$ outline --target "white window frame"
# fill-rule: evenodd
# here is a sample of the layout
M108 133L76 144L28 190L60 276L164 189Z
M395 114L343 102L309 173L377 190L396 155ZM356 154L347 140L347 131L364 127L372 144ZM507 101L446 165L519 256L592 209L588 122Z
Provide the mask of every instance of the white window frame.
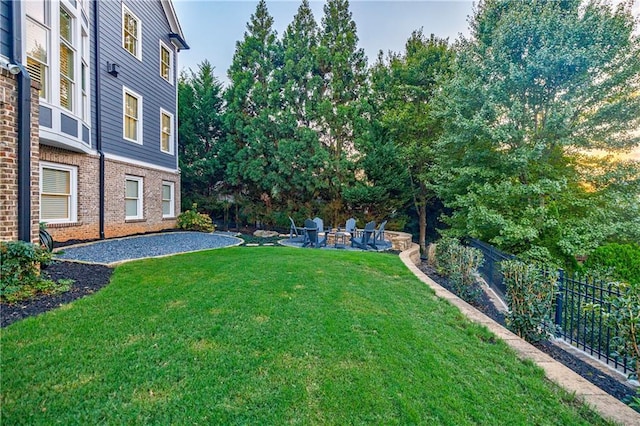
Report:
M143 207L144 205L143 197L144 193L144 181L143 177L126 175L125 177L124 194L124 198L125 202L124 204L125 220L134 220L143 219L144 217ZM126 211L126 200L128 200L126 193L126 185L127 181L135 181L138 183L137 206L137 215L133 216L127 216Z
M143 144L143 97L139 94L130 89L123 85L122 106L122 135L125 140L141 145ZM134 97L138 99L138 124L136 133L137 139L131 139L126 136L126 96L127 94Z
M142 62L142 21L138 18L136 14L131 11L123 2L122 4L121 27L121 31L122 45L123 49L133 56ZM126 47L124 31L125 19L125 13L129 14L136 20L137 24L137 30L136 39L137 41L135 54L131 53Z
M70 112L78 112L77 91L78 60L77 48L79 41L76 25L77 17L64 5L60 4L58 10L58 18L63 11L69 16L70 22L70 40L63 39L61 32L62 27L59 17L58 28L58 51L59 59L58 80L59 105L64 109ZM63 44L68 49L71 55L72 62L72 75L64 74L61 66L62 62L61 56ZM69 91L68 98L70 103L69 107L62 105L62 98L60 94L63 85L61 81L65 80L69 82Z
M168 81L172 86L174 83L174 58L173 54L174 54L173 50L166 44L161 40L159 42L159 74L163 80ZM169 73L168 78L165 78L162 73L162 68L163 64L162 59L162 49L168 50L169 54Z
M47 61L44 62L31 56L26 51L27 61L27 65L29 59L45 67L45 72L43 77L44 81L41 81L42 86L39 92L40 98L48 102L51 100L51 71L54 52L53 51L51 20L51 8L49 4L45 3L44 6L44 22L39 21L27 14L25 22L26 23L30 23L44 30L46 35L45 48L47 55ZM26 24L25 25L25 32L26 30Z
M175 218L175 182L163 181L162 182L161 200L162 210L162 218ZM164 186L170 186L170 200L164 200ZM164 210L163 206L165 201L169 201L170 205L170 209L169 214L164 214Z
M161 108L160 111L160 123L159 127L160 135L160 148L161 152L172 155L174 154L175 138L175 134L174 115L168 111ZM169 146L169 150L164 150L162 146L163 130L162 123L163 115L167 115L170 119L170 123Z
M70 173L70 192L68 204L69 217L60 219L45 219L46 223L76 223L77 219L78 187L77 183L78 179L78 167L41 161L39 169L40 174L39 193L40 198L42 197L43 189L43 169L49 169L58 170ZM39 216L42 217L42 203L40 200L40 207Z

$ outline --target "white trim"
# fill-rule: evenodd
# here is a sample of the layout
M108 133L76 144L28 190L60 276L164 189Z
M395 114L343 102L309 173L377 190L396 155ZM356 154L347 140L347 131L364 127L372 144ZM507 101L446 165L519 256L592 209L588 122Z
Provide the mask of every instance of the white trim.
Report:
M122 101L122 136L124 140L132 142L143 146L143 96L133 91L125 86L122 86L123 90ZM138 123L136 131L137 135L137 140L131 139L126 136L125 122L126 118L126 96L127 94L134 97L138 100Z
M172 85L174 85L174 50L167 45L161 40L159 40L159 72L160 77L165 81L166 81ZM169 52L169 75L166 80L162 74L162 50L163 48Z
M162 180L162 186L163 188L165 185L170 187L170 211L168 215L165 215L164 212L163 205L165 201L163 197L164 191L162 187L161 198L162 218L175 218L175 182L166 181Z
M125 183L124 206L125 220L129 220L144 219L144 209L143 211L144 204L143 200L144 194L144 185L143 178L138 176L125 175ZM134 181L138 183L137 206L137 215L133 216L126 216L126 201L127 200L126 193L126 181Z
M128 164L134 165L148 169L156 170L164 172L176 174L179 173L179 169L173 169L142 161L136 160L129 158L121 156L108 153L104 153L105 159L116 161Z
M167 154L174 155L175 149L175 128L174 115L168 111L160 107L160 124L159 128L160 136L160 151ZM170 119L170 124L169 147L168 151L163 150L162 145L163 129L162 127L163 115L167 115Z
M162 6L166 16L169 24L172 31L177 34L183 39L185 38L183 33L176 13L173 4L171 0L160 0Z
M142 62L142 22L135 13L134 13L122 2L121 27L120 25L121 31L120 35L122 48L130 54ZM132 54L125 46L124 31L124 21L125 11L129 14L136 20L137 24L137 31L136 38L137 36L136 53Z
M62 219L52 219L42 220L48 223L77 223L78 185L77 186L78 179L78 167L55 163L52 163L44 161L40 161L39 168L40 177L39 182L39 197L42 198L43 178L43 168L64 171L70 173L70 193L68 205L69 217ZM39 206L40 204L39 217L42 218L42 203L40 199Z

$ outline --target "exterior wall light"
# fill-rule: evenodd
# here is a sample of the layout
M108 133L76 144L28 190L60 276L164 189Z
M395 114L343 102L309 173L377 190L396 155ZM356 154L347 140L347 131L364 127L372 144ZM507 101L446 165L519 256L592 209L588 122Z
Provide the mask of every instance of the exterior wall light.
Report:
M11 74L16 75L20 73L21 69L19 65L11 63L6 59L2 57L0 57L0 68L2 68L8 70Z

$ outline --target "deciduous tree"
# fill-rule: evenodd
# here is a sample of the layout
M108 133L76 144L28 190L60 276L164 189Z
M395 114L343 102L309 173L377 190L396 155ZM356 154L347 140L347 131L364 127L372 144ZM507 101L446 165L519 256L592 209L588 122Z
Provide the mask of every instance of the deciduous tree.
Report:
M634 23L627 4L616 8L596 0L584 4L579 0L547 1L488 0L481 2L471 22L472 37L460 43L455 75L438 98L440 116L446 120L445 134L439 146L439 195L455 210L449 221L454 233L481 238L515 253L527 252L544 257L560 249L567 255L578 254L576 245L567 243L575 233L596 223L602 209L615 208L616 198L596 197L603 203L593 203L590 193L601 189L586 184L588 174L579 164L581 150L597 148L611 150L634 147L640 143L640 41L632 35ZM598 236L582 232L583 244L590 247L611 236L611 228ZM625 201L637 205L637 199L626 197Z

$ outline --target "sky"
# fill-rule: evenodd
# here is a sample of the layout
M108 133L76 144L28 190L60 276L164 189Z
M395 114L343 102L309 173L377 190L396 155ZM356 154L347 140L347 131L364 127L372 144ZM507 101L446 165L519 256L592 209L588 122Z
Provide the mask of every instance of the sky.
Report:
M467 18L473 13L473 2L466 0L423 0L419 1L387 0L350 0L350 9L357 28L359 47L363 48L370 64L374 62L380 49L386 54L388 51L401 52L412 31L422 28L425 34L434 34L439 37L448 38L452 43L461 33L469 35ZM247 23L257 7L258 0L173 0L174 7L178 16L189 50L181 51L178 56L179 70L188 69L197 70L200 63L206 59L215 67L215 74L225 85L228 81L227 70L231 64L237 41L243 40ZM274 20L274 27L280 37L291 22L302 0L267 0L267 7ZM325 2L320 0L310 0L310 5L316 21L319 25L324 14L323 9Z

